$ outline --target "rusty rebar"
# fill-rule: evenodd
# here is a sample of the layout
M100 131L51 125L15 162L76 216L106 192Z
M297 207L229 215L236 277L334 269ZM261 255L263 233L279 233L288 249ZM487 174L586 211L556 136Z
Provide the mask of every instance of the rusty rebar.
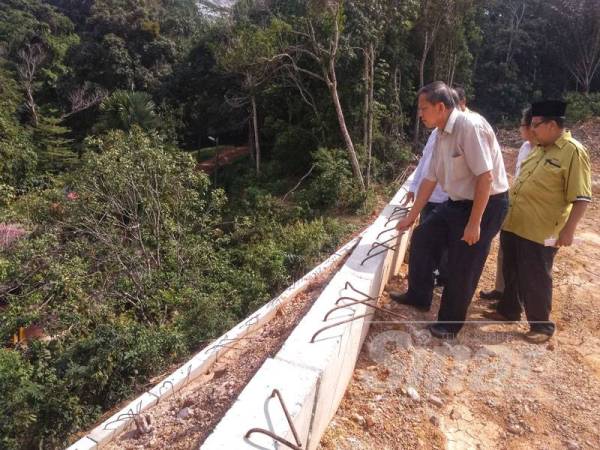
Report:
M312 337L310 341L310 343L314 343L314 340L318 334L328 329L336 327L336 326L351 322L360 318L362 318L374 315L371 313L361 315L352 317L352 318L341 321L324 327L318 330L315 333Z
M335 307L329 310L322 321L326 321L330 314L337 310L353 306L358 304L362 304L377 310L397 317L403 318L405 317L399 314L369 303L369 300L361 300L351 299L355 301L351 303Z
M259 433L264 434L270 437L274 440L294 450L302 450L302 444L282 396L278 389L274 389L269 397L270 398L277 397L279 401L291 431L296 442L296 445L268 430L261 428L253 428L247 431L244 438L248 439L252 433Z
M274 440L294 450L303 450L302 447L296 445L268 430L260 428L252 428L246 433L245 438L248 439L252 433L259 433L264 434L270 437Z

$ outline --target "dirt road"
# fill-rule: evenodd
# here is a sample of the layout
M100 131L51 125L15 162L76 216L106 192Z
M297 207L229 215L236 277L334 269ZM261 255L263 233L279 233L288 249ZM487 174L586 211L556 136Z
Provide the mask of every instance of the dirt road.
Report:
M600 207L597 200L600 196L600 120L574 129L574 134L588 146L592 155L595 202L590 207L578 230L581 244L559 250L554 269L554 308L552 316L557 325L557 333L551 341L543 345L530 344L521 339L527 324L507 324L474 323L467 325L455 341L445 342L431 337L421 321L433 320L437 313L440 292L436 289L434 308L429 313L420 313L403 306L390 306L406 315L408 323L400 324L386 323L384 315L377 317L360 356L353 379L337 414L321 442L321 449L394 449L599 449L600 444ZM493 286L497 246L495 242L479 287L487 289ZM469 321L483 321L481 313L491 308L488 302L475 298L469 312ZM515 147L505 147L508 168L514 165ZM404 282L401 277L387 289L405 289ZM386 294L381 302L390 303Z

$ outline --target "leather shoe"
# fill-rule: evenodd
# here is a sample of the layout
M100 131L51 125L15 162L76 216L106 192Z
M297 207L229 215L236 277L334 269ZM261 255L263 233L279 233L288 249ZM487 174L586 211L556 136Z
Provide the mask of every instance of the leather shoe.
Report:
M502 298L503 292L493 289L494 290L490 290L486 291L482 290L479 292L479 296L481 299L488 300L499 300Z
M524 335L525 340L526 340L531 343L539 344L547 342L552 336L546 333L532 330L530 331Z
M447 329L443 324L436 324L438 323L427 326L430 332L434 337L441 339L453 339L456 337L457 333L452 332Z
M391 299L400 304L411 306L421 311L429 311L431 306L426 306L415 302L410 300L407 293L402 293L393 291L389 293Z

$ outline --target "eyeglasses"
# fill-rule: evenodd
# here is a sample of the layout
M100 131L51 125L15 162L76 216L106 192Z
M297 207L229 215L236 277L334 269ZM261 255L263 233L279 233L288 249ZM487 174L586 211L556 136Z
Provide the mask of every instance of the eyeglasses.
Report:
M549 120L546 119L539 122L535 123L532 122L530 126L532 129L536 129L537 128L541 125L548 122Z

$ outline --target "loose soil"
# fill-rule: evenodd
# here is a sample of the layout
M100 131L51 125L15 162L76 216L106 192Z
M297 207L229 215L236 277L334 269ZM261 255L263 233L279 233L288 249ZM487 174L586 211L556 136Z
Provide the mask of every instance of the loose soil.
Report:
M433 311L420 313L401 305L392 305L386 292L380 302L405 316L408 323L390 323L385 315L376 316L356 366L355 373L340 407L321 442L320 450L371 449L384 450L409 449L600 449L600 255L600 208L596 199L590 206L577 231L582 243L559 250L554 267L554 294L552 319L557 323L557 334L548 342L541 345L529 344L521 338L528 329L526 323L500 325L484 321L480 314L491 309L490 302L474 298L467 318L475 323L467 324L456 340L446 342L430 337L423 322L436 319L441 292L436 288ZM575 127L572 134L587 146L592 160L594 198L600 198L600 118ZM514 133L502 132L500 137L508 171L513 173L519 139ZM493 288L496 267L497 245L495 241L478 289ZM405 266L401 275L386 290L405 290Z

